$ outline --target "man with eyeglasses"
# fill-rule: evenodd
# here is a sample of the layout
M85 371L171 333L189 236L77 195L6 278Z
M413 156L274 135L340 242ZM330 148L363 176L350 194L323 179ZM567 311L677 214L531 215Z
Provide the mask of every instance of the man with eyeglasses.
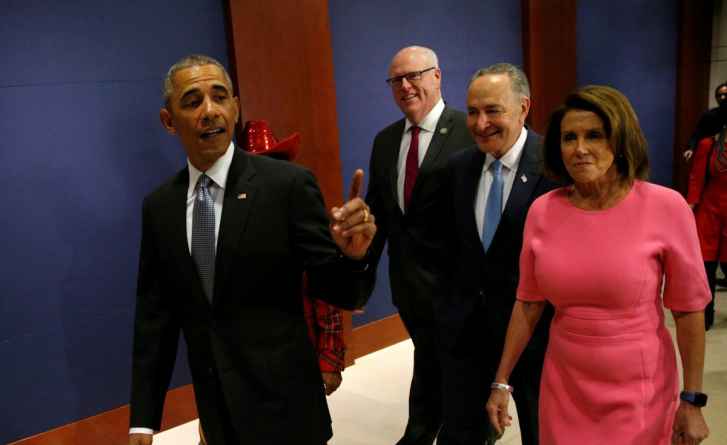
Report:
M436 54L430 48L412 46L400 50L391 61L388 82L395 102L405 116L379 132L374 140L370 166L370 180L366 201L377 218L378 231L369 252L371 264L377 264L388 239L389 273L393 301L414 344L414 371L410 389L408 422L403 436L396 445L431 445L440 429L442 418L441 376L433 301L442 298L447 291L444 271L444 232L437 230L442 219L450 217L444 211L447 194L442 185L447 158L458 149L472 145L473 141L467 130L464 114L445 105L441 95L441 73Z

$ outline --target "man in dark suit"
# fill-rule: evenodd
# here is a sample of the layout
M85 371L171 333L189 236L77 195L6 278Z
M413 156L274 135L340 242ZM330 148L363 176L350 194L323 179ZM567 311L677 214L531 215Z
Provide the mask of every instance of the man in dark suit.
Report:
M504 344L506 330L514 303L519 274L519 261L525 217L533 199L557 186L542 176L540 151L541 137L523 126L531 104L527 78L521 70L511 64L498 64L476 72L469 84L467 125L477 144L452 156L448 166L452 224L442 229L451 234L449 259L452 263L452 290L450 298L437 302L436 308L442 330L445 413L444 424L438 440L439 445L478 445L495 442L484 408ZM512 378L523 445L538 444L538 393L550 314L543 317Z
M166 131L179 137L188 157L188 166L145 198L133 350L130 445L152 444L152 432L160 427L163 404L176 357L179 334L184 332L200 420L210 445L322 445L331 435L330 419L316 356L308 336L300 295L303 269L308 273L309 294L345 308L361 306L371 292L371 273L362 261L376 230L370 211L359 197L332 211L334 220L330 228L318 187L311 173L293 164L244 153L231 142L240 107L227 73L220 63L206 56L187 56L171 67L165 80L165 105L159 114Z
M447 197L442 180L447 157L458 149L473 144L464 123L464 114L445 105L440 92L441 74L436 55L430 48L408 47L399 51L392 60L387 81L391 88L394 100L406 117L382 130L374 140L370 166L371 175L366 201L377 216L378 233L373 242L370 254L371 262L376 265L388 239L389 273L393 301L414 344L414 369L409 398L409 417L405 432L398 445L431 445L441 425L441 375L432 300L436 296L446 292L440 261L443 256L443 234L436 230L437 221L452 216L444 212Z

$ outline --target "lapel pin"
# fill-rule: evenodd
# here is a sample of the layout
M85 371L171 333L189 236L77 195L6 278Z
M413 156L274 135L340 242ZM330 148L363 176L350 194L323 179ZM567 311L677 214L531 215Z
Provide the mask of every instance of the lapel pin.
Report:
M245 193L241 193L237 195L237 199L239 200L243 200L247 198L247 194Z
M521 181L524 183L525 183L529 180L528 179L524 173L521 177Z
M443 135L446 135L448 132L448 128L444 127L445 128L440 128L439 133Z

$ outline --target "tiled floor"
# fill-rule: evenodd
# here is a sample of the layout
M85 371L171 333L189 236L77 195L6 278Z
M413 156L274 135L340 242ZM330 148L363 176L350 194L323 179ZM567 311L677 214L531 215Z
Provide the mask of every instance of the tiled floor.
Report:
M329 398L330 409L333 417L334 436L329 445L392 445L400 437L406 420L408 383L411 376L411 363L412 347L410 341L405 341L357 360L356 365L345 371L343 386ZM722 291L717 298L718 315L715 327L707 334L707 356L705 368L705 391L711 396L705 412L712 436L702 443L708 445L722 445L727 443L727 368L727 292ZM194 421L157 435L154 445L197 445L197 422ZM519 434L516 426L510 429L499 443L506 445L520 444ZM669 315L669 325L673 333L673 324Z

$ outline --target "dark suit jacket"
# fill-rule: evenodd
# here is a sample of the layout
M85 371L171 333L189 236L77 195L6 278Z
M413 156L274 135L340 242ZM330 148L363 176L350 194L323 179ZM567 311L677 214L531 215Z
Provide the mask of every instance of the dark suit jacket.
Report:
M525 219L530 206L537 197L554 188L558 185L542 176L541 137L529 130L514 182L499 224L489 249L485 252L477 229L474 208L478 183L486 157L475 145L451 157L448 169L451 186L450 209L454 216L454 224L447 230L451 234L448 258L452 265L452 290L450 299L438 300L435 306L443 327L441 334L444 344L453 349L472 340L493 361L491 366L496 367L501 355L507 327L515 300L519 274L519 259L522 243ZM547 309L519 364L534 360L542 367L542 359L547 343L547 326L553 310Z
M418 174L408 211L405 215L399 207L397 189L397 164L400 146L405 124L404 119L398 121L381 131L375 138L370 163L370 178L366 200L376 218L378 230L370 251L371 263L376 264L388 239L389 271L393 301L400 309L416 310L416 305L421 302L431 302L432 296L445 292L440 262L443 253L444 235L438 231L439 220L452 218L446 211L448 196L444 182L444 174L448 156L458 150L471 145L473 141L466 127L464 113L445 106Z
M226 184L221 224L218 235L214 297L211 306L204 295L194 262L188 251L185 223L188 171L187 167L147 197L143 206L143 224L134 340L131 406L131 425L159 429L164 399L174 364L180 330L184 334L199 413L208 438L220 437L219 415L215 407L224 405L242 444L322 444L331 434L330 421L315 353L308 336L300 295L302 270L308 271L309 295L345 308L361 306L371 291L370 278L358 263L344 259L330 237L322 198L312 174L295 164L249 155L236 148Z

